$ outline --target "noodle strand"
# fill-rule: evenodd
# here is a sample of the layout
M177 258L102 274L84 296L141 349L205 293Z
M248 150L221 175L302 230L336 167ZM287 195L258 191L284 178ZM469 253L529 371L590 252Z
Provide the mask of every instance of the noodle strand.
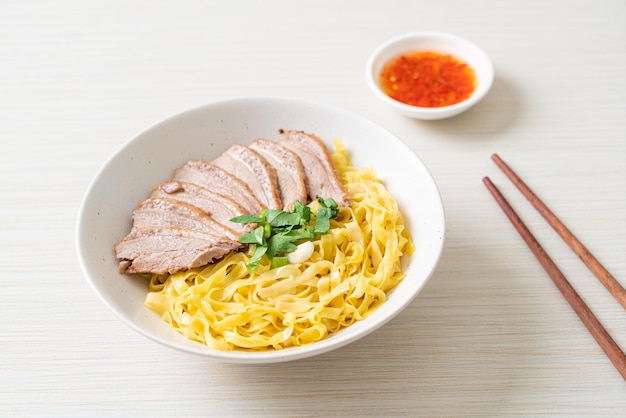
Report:
M401 256L413 254L414 247L396 202L371 168L355 168L348 153L341 141L336 141L333 156L337 171L353 202L350 208L340 208L338 219L331 221L331 230L314 241L314 253L306 262L271 269L267 260L263 260L251 275L245 265L252 253L241 252L230 254L216 264L166 276L150 275L148 282L149 289L145 302L146 306L158 314L177 331L188 338L221 350L268 350L310 344L368 317L387 299L387 293L404 278L400 262Z

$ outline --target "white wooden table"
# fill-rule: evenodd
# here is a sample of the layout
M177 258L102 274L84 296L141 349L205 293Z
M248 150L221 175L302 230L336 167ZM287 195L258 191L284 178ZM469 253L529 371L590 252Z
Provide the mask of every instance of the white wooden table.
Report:
M497 184L622 348L626 348L626 313L488 159L494 151L504 158L621 282L626 285L626 5L622 0L558 1L322 1L309 5L286 1L243 2L103 1L1 1L0 9L0 416L525 416L625 416L626 385L481 184L486 174ZM159 346L125 326L98 299L79 270L73 239L78 207L91 179L110 155L140 131L173 114L213 101L244 96L280 96L322 101L362 114L397 134L420 155L439 183L447 214L446 246L439 268L418 298L393 321L364 339L323 356L290 363L259 366L221 364ZM493 58L497 80L487 98L473 110L453 119L436 122L416 122L392 112L367 91L363 67L371 50L391 36L422 29L449 31L475 41Z

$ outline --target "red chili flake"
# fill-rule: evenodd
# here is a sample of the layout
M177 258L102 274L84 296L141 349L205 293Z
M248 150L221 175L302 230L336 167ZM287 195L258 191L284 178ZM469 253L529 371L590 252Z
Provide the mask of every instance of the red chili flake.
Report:
M382 70L380 77L380 83L383 90L387 95L396 100L406 104L422 107L441 107L458 103L470 97L476 87L476 78L473 69L465 63L450 55L427 51L418 51L403 54L387 63Z

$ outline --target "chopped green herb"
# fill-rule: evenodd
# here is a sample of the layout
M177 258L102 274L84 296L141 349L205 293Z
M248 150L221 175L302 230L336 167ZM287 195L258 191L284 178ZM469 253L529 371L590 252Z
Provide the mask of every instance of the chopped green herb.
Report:
M256 267L258 265L262 258L265 254L268 248L267 246L257 245L256 246L255 251L250 259L247 264L248 269L252 272Z
M271 268L276 268L284 266L288 264L289 263L287 257L281 256L279 257L274 257L272 260L271 264Z
M292 227L299 226L303 225L303 220L301 216L297 213L293 213L287 212L280 210L269 210L267 212L266 219L272 228L279 227Z
M231 219L232 222L248 224L246 223L256 223L264 221L264 219L262 216L253 214L249 214L247 215L243 215L235 217Z
M294 203L292 211L298 214L302 218L305 223L309 223L310 222L311 212L311 208L308 206L302 204L298 201L294 202Z
M317 200L319 204L323 207L328 208L331 212L333 220L337 216L338 212L338 205L334 199L330 198L324 199L318 196L317 195Z
M317 235L313 229L309 227L307 227L303 229L296 229L291 231L285 234L287 235L294 238L294 241L310 240L314 239Z
M264 226L259 226L253 230L248 232L240 237L239 241L243 243L263 245L265 240L264 233Z
M316 215L316 221L314 230L318 234L323 234L327 233L330 228L330 220L335 219L338 213L338 206L335 200L331 198L325 199L325 200L317 196L317 200L322 207L317 210Z
M265 255L271 262L271 267L275 268L288 264L285 254L293 252L297 249L297 242L315 239L318 234L326 234L330 229L330 219L336 219L339 211L337 203L333 198L324 199L318 196L316 199L320 206L315 215L315 225L311 226L311 208L296 201L291 212L279 210L263 210L260 215L251 214L234 217L230 221L243 224L256 223L257 227L238 238L242 243L255 245L255 251L246 266L252 273Z

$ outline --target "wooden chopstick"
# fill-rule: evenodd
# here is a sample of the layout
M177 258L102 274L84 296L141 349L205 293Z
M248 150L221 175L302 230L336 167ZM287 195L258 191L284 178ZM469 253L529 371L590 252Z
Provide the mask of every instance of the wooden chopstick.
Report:
M493 154L491 158L496 164L551 226L578 256L583 262L621 305L626 309L626 290L606 269L558 218L533 192L501 158L497 154Z
M571 285L553 261L545 251L501 193L488 177L484 177L483 182L523 239L544 268L563 295L616 368L624 380L626 380L626 356L586 304Z

